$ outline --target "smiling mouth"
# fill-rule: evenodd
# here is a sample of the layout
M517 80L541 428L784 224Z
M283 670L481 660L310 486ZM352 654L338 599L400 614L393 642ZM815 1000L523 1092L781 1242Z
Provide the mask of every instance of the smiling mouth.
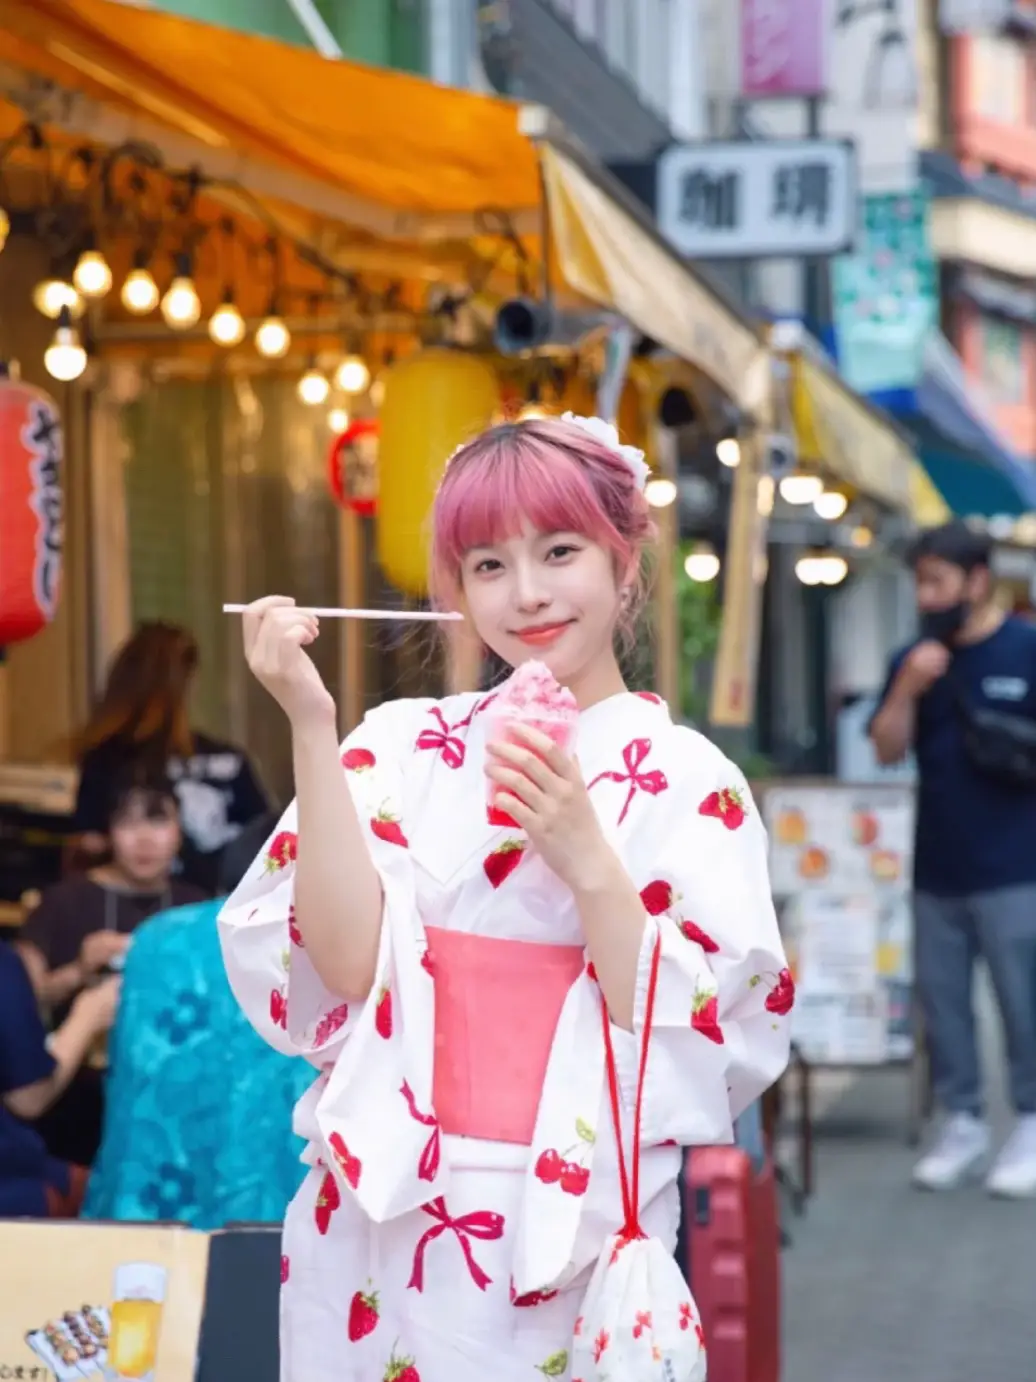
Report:
M515 636L523 642L536 646L542 646L550 644L560 637L573 621L569 620L562 622L542 625L516 631Z

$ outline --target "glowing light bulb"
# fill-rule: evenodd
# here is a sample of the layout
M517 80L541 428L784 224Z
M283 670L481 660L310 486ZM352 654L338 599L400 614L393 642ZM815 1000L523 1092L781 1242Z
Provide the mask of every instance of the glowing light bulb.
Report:
M8 214L4 208L0 206L0 251L2 251L10 232L10 219Z
M796 576L803 585L813 586L820 583L820 571L817 558L813 556L803 556L796 561L795 570Z
M144 315L154 310L159 301L159 292L156 282L147 268L139 265L130 272L123 284L120 296L123 306L130 312L136 315Z
M345 408L336 406L329 410L327 421L328 428L334 433L340 435L346 431L350 423L350 417L348 412Z
M713 549L707 544L698 544L686 557L684 563L684 569L689 579L697 583L708 583L716 578L720 570L720 559Z
M678 492L676 483L672 479L661 477L657 477L648 480L645 491L645 497L649 505L656 508L664 508L669 506L676 500Z
M819 577L820 583L827 586L837 586L845 580L848 574L848 564L844 558L836 554L823 555L819 560L820 573Z
M819 517L828 521L835 521L843 516L848 507L848 497L839 491L823 491L813 502L814 509Z
M860 549L868 548L872 544L874 535L872 531L864 525L859 525L853 529L850 535L850 540L853 546Z
M336 374L336 385L342 392L350 394L359 394L365 392L370 383L370 371L365 361L358 356L347 356L340 364Z
M239 310L232 300L226 300L216 310L208 322L208 333L214 343L227 347L237 346L243 339L246 333L246 324Z
M63 382L70 382L81 376L87 365L87 354L80 341L78 333L72 324L69 310L65 307L59 315L57 328L51 343L44 353L45 368L52 377Z
M330 385L326 376L313 366L303 374L298 383L297 390L299 400L310 406L317 406L327 401L330 391Z
M78 292L87 298L102 298L111 290L113 279L112 270L103 255L97 249L89 249L82 252L75 267L73 275L73 283Z
M546 412L540 405L534 404L528 404L523 407L519 413L519 421L544 419L548 416Z
M76 319L82 315L85 305L72 283L65 280L51 277L40 282L33 291L33 302L38 311L44 316L54 320L58 318L63 309L68 311L71 318Z
M287 352L290 346L291 338L288 330L281 318L271 315L266 318L257 329L255 340L256 347L260 354L267 358L282 358Z
M179 275L174 278L161 303L162 314L167 324L175 329L186 329L196 324L201 316L201 303L193 281L188 275Z
M728 468L734 469L739 465L741 457L741 450L737 438L725 438L718 442L716 448L717 458L721 464Z
M814 503L823 490L823 484L819 476L800 473L793 473L781 479L779 489L781 496L787 503L798 506Z

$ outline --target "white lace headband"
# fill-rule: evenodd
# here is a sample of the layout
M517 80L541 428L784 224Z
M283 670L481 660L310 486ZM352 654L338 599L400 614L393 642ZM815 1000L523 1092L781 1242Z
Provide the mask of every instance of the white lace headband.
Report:
M644 492L651 470L645 460L643 451L631 445L622 445L615 425L597 417L582 417L566 411L561 420L584 431L613 452L625 463L631 472L638 490ZM447 462L447 467L453 458L470 443L464 443L452 453Z

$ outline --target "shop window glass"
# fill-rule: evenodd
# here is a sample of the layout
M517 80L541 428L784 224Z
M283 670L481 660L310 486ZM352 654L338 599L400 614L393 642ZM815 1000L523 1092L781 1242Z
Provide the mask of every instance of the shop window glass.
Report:
M980 375L982 382L992 401L1002 404L1022 404L1026 398L1024 334L1022 328L1011 322L983 315L981 322L981 356Z

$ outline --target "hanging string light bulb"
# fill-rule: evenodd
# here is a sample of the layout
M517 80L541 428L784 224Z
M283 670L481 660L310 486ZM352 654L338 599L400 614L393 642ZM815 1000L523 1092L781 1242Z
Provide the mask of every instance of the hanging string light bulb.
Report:
M260 324L256 331L255 342L258 352L267 359L278 359L286 355L291 343L291 337L287 327L280 317L271 312Z
M36 285L33 294L33 303L37 310L46 317L55 321L63 310L67 310L73 321L81 316L85 308L85 303L73 284L69 280L51 275Z
M103 298L112 289L113 275L110 265L91 239L78 258L73 274L73 285L84 298L97 299Z
M213 314L208 323L208 333L214 343L228 348L240 344L246 333L246 323L234 301L232 293L228 290L221 304Z
M318 406L325 403L330 393L330 385L328 379L317 367L315 358L311 355L306 372L301 376L297 388L298 398L305 404L311 406Z
M365 361L359 355L349 355L343 359L337 369L335 382L338 389L347 394L356 395L364 393L368 389L370 382L370 371Z
M145 315L153 311L158 305L160 296L158 287L147 265L147 259L142 251L138 251L134 258L134 266L124 282L120 294L121 301L126 310L136 315Z
M189 255L182 254L177 257L174 277L161 303L162 314L167 324L174 329L188 329L197 323L201 314L201 303L191 275L191 264Z
M87 354L81 343L78 332L72 322L71 312L64 306L58 314L57 326L53 339L44 354L44 365L50 375L61 382L70 382L81 376L87 365Z
M6 210L0 205L0 252L4 248L10 232L10 219Z

